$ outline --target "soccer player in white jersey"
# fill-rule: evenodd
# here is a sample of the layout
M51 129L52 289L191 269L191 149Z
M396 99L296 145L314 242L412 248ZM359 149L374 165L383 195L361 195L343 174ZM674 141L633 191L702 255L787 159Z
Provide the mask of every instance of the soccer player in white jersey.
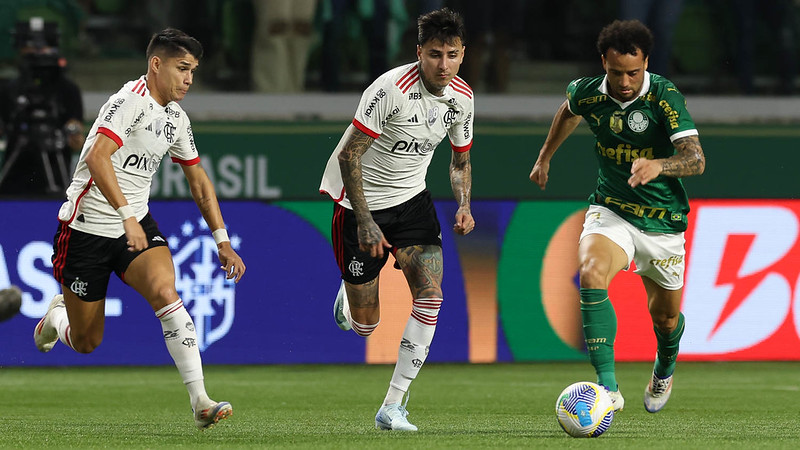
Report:
M453 231L461 235L469 233L475 226L470 207L471 185L470 151L473 125L473 93L468 85L456 76L464 56L464 28L461 16L445 8L421 16L418 21L417 61L391 70L381 76L363 93L355 117L330 157L320 187L321 192L329 194L335 200L332 224L333 249L343 278L334 306L334 317L341 330L353 329L360 336L369 336L379 324L380 314L378 292L379 274L391 251L406 278L413 298L412 311L399 346L398 360L384 401L375 418L376 429L416 431L417 427L408 421L403 397L425 361L434 333L443 296L441 286L443 272L440 225L429 193L426 189L425 177L433 152L446 135L452 146L450 181L458 204Z
M34 332L35 345L43 352L49 352L58 340L79 353L91 353L102 342L106 289L112 271L147 300L161 323L166 344L188 391L196 427L205 430L233 413L229 402L215 402L208 397L204 386L202 365L193 322L176 291L172 257L163 235L147 209L151 180L164 155L169 151L172 161L181 165L196 204L213 233L221 263L228 279L240 280L246 267L230 244L213 185L201 165L192 135L190 121L177 102L183 99L192 83L203 49L198 41L179 30L167 29L154 35L147 48L148 74L126 84L103 105L88 136L58 216L60 223L54 239L53 273L62 286L62 294L55 296Z

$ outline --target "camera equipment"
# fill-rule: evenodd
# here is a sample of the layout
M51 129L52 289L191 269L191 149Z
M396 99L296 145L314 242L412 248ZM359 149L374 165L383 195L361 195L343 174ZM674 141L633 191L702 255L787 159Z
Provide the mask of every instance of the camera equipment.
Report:
M34 17L28 22L18 22L13 33L15 45L20 52L20 76L13 93L14 102L6 128L8 139L7 157L0 173L0 186L23 152L37 152L46 178L48 192L55 193L63 189L68 184L68 172L64 154L67 145L64 130L62 130L63 120L56 89L56 82L62 75L58 47L59 35L57 24L44 22L42 18ZM61 179L56 182L56 174Z

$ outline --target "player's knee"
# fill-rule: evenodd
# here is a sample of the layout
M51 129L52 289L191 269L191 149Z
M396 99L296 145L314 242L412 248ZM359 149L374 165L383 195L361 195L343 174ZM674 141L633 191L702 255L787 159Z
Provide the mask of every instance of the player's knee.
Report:
M580 284L582 288L602 289L606 287L607 269L600 264L594 259L589 259L589 260L581 262L579 270Z
M652 319L654 327L659 330L662 334L669 334L673 332L676 328L678 323L678 314L672 315L664 313L660 313L658 314L651 314Z
M155 289L155 294L156 298L151 300L151 304L154 301L160 304L166 305L177 301L179 297L176 290L174 286L170 284L165 284L160 286Z
M89 334L79 334L71 333L71 346L76 352L85 354L92 353L102 343L103 335Z

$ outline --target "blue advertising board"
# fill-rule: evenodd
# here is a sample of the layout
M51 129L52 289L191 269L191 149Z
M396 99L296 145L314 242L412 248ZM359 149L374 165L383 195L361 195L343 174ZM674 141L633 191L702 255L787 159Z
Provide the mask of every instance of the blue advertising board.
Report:
M332 304L341 281L325 228L329 227L332 204L327 201L305 203L316 212L309 218L280 205L253 201L225 202L222 208L233 246L247 264L247 272L238 285L225 279L216 255L216 245L195 204L190 201L152 201L151 212L168 241L174 259L177 290L195 323L205 364L338 363L365 363L365 339L337 329L332 317ZM60 343L48 354L39 353L32 342L33 329L52 298L60 289L51 272L52 239L58 224L56 216L60 201L1 201L0 225L0 288L14 283L24 291L21 313L0 325L0 366L25 365L149 365L172 364L163 341L159 322L145 300L113 275L108 291L104 341L91 355L78 354ZM429 357L431 361L468 361L467 310L462 276L453 233L443 233L446 302L441 312L436 340ZM437 205L444 230L451 222L455 206L446 203Z

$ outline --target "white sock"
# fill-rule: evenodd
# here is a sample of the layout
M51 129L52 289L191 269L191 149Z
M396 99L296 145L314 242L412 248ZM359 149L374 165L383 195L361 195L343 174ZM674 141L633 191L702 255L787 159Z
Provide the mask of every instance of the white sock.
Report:
M161 323L166 346L175 364L188 391L192 406L195 407L199 401L208 402L208 397L204 388L202 363L198 346L196 333L193 321L180 299L155 312Z
M380 320L376 323L367 325L359 323L349 318L349 321L353 330L359 335L363 337L367 337L371 335L374 330L376 329L380 322Z
M383 404L399 403L412 382L416 377L427 356L434 334L442 301L442 298L425 298L413 300L412 311L403 335L398 354L398 358L388 391Z
M56 330L60 341L74 350L71 340L69 323L66 308L57 307L53 309L50 314L50 322Z

